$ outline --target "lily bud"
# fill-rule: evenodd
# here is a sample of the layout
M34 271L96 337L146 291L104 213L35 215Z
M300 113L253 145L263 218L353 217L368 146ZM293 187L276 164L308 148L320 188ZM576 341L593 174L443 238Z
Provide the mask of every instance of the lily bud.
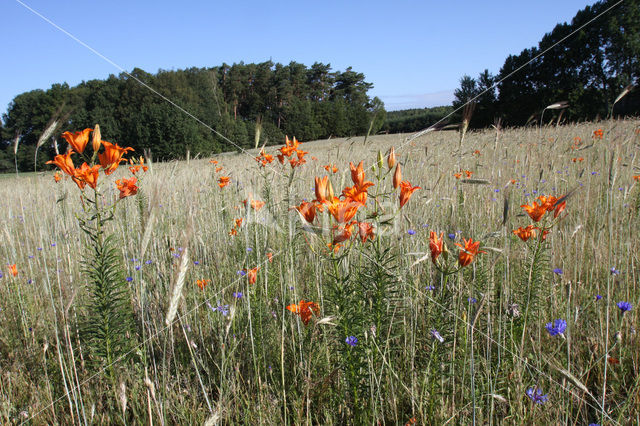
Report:
M92 147L95 154L99 151L101 144L101 135L100 128L98 124L96 124L94 128L93 132Z
M377 163L379 170L383 170L382 169L384 162L382 154L380 150L379 149L377 159Z
M389 154L387 158L387 163L389 171L390 170L395 166L397 162L395 153L394 148L395 147L391 147Z
M397 164L395 172L393 178L393 186L395 190L399 185L402 180L402 175L401 168L400 164Z

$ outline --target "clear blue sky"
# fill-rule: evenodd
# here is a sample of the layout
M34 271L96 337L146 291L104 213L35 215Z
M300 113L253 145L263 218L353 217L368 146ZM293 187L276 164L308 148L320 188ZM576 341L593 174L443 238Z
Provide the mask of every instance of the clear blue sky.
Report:
M50 88L51 84L65 82L73 86L84 80L103 79L120 70L27 9L21 2L32 8L127 71L137 67L152 73L162 70L214 66L222 63L275 61L285 64L294 61L310 65L316 61L331 64L333 70L343 70L350 65L375 86L369 94L382 98L388 110L449 104L461 76L468 74L474 76L486 68L494 74L498 72L506 57L534 45L558 23L570 21L577 11L594 2L573 0L503 1L376 1L183 1L102 1L0 0L0 31L2 63L0 67L0 113L4 113L13 97L25 91Z

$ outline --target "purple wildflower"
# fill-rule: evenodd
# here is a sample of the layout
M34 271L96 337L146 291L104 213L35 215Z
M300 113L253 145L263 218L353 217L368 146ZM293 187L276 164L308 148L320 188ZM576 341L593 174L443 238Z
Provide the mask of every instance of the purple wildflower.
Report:
M620 309L623 314L626 312L631 310L632 309L632 305L628 302L624 301L621 301L617 303L617 307Z
M345 341L347 344L353 347L355 347L358 342L358 341L357 337L353 336L348 336Z
M444 339L436 329L432 329L431 332L432 335L434 339L437 339L440 343L444 343Z
M562 335L564 335L563 334L567 327L567 323L565 320L561 319L557 319L552 323L550 322L546 324L545 328L546 328L551 336Z
M535 388L529 388L526 390L526 394L531 400L533 402L537 404L543 404L548 400L548 396L547 394L543 395L543 393L541 389L536 386Z

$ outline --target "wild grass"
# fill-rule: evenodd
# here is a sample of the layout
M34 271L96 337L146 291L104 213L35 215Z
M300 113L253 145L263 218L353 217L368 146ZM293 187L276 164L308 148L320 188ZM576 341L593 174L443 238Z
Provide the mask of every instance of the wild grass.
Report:
M91 294L83 272L88 242L75 217L81 213L79 191L70 180L55 184L51 173L3 177L0 198L2 204L0 259L0 416L2 423L109 424L499 424L640 424L640 341L638 337L640 185L632 176L640 174L638 120L624 120L531 129L501 129L499 143L494 132L468 132L462 145L456 132L431 132L404 145L402 134L304 143L308 163L291 172L289 167L260 168L250 156L232 153L215 157L224 169L217 175L208 159L153 165L141 185L144 197L123 199L107 227L119 244L115 251L125 268L136 343L128 355L114 360L112 377L93 368L93 356L80 334ZM337 164L339 173L330 175L336 193L351 183L348 162L365 161L366 178L373 181L377 151L385 152L394 145L406 179L422 187L371 243L354 240L333 256L290 208L314 197L314 177L328 175L322 165ZM531 203L539 194L561 196L572 192L565 211L540 250L511 232L532 222L519 206ZM458 252L453 243L465 238L481 241L483 251L472 264L445 279L428 258L430 230L443 232L452 258ZM316 302L321 310L307 325L285 307L302 299ZM557 319L567 320L564 336L550 336L544 325ZM526 394L528 388L540 389L549 399L537 405ZM240 203L248 197L267 202L258 212ZM260 265L255 284L250 284L243 272ZM231 177L230 185L220 190L216 180L221 173ZM454 179L460 168L474 172L468 181ZM615 303L628 300L634 307L623 315ZM236 218L245 218L235 237L229 235ZM382 182L370 189L369 210L373 210L372 197ZM386 203L385 214L397 212L397 205ZM7 265L16 263L19 275L12 276ZM348 336L358 337L355 347L345 343ZM603 128L603 139L592 138L597 128ZM195 280L211 280L201 291ZM114 185L104 178L104 192Z

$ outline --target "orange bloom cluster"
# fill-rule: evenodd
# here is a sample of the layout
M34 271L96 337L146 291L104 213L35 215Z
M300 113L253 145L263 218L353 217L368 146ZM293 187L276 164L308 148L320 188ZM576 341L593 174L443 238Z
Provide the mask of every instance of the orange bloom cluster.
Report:
M248 279L250 284L255 284L257 280L257 272L259 271L260 267L256 267L247 271L245 270Z
M512 232L525 242L532 237L535 238L537 232L541 230L541 229L532 225L528 225L527 227L523 228L521 227L517 229L512 231ZM542 234L542 240L544 241L550 231L545 229Z
M16 277L18 274L17 265L15 264L10 264L9 267L9 273L14 277Z
M593 138L596 139L603 139L603 134L604 134L602 129L600 128L593 132Z
M554 213L554 219L565 209L566 205L566 201L560 202L562 203L557 203L559 199L553 196L541 196L537 198L539 199L539 204L534 201L531 206L527 205L522 205L519 207L523 208L534 222L539 222L545 213L553 211Z
M292 168L299 166L306 163L304 157L308 152L302 150L298 148L301 144L295 137L291 141L286 136L285 145L279 149L280 153L277 157L281 164L284 164L285 157L286 159L287 157ZM295 152L297 158L291 158Z
M286 309L300 316L303 323L307 325L311 318L312 314L318 314L320 310L318 305L314 302L306 302L305 300L301 300L298 304L292 304L287 306Z
M578 157L580 158L572 158L572 162L580 162L584 161L584 158L582 157Z
M323 167L327 172L334 173L334 174L337 173L338 169L335 165L330 164L328 165L324 165Z
M640 175L637 175L633 176L633 179L639 181L640 183Z
M136 185L137 179L135 176L129 179L121 179L115 181L117 187L120 192L119 197L120 199L124 198L128 196L135 195L137 192L138 188Z
M70 176L80 189L84 189L87 185L96 190L100 168L104 170L105 176L113 173L119 166L122 161L127 161L123 157L126 153L134 149L129 147L124 148L106 141L100 140L100 134L98 129L89 128L73 133L65 131L62 135L71 148L64 154L56 155L53 160L46 163L58 166L62 172ZM99 164L91 166L85 162L80 167L76 168L71 157L74 153L83 154L88 143L89 139L89 134L94 130L94 140L93 145L94 151L98 153ZM54 176L56 182L60 181L61 177L57 172ZM97 152L102 146L104 148L103 152Z
M200 290L204 290L206 286L210 283L210 280L208 279L199 279L195 281L197 285L200 289Z
M129 169L134 176L137 172L138 173L142 168L143 172L147 172L149 167L144 164L144 158L141 156L136 164L131 158L129 161L130 165Z
M480 242L475 242L470 238L469 240L463 239L464 245L457 243L455 244L461 248L459 255L458 262L462 268L472 263L476 255L480 253L487 253L483 251L479 251Z
M262 167L265 167L266 165L271 163L274 159L273 155L267 154L264 152L264 148L262 148L260 152L259 156L255 157L256 161L260 163Z
M228 185L230 182L230 177L226 176L221 176L218 180L218 184L221 189Z
M472 175L474 173L468 170L460 170L460 172L454 173L454 177L457 179L463 178L462 177L463 175L463 173L466 178L470 178Z
M476 156L480 156L481 154L482 153L478 150L475 150L472 155Z
M246 199L242 201L246 209L247 203L248 203L251 208L257 211L259 211L265 204L265 202L253 199L249 202L248 199Z
M237 218L235 219L234 220L234 226L230 232L229 231L229 235L233 236L237 235L238 232L237 232L240 227L242 226L243 218Z
M574 150L580 147L582 142L582 140L580 137L576 136L575 138L574 136L573 142L571 146L571 149L575 149Z

